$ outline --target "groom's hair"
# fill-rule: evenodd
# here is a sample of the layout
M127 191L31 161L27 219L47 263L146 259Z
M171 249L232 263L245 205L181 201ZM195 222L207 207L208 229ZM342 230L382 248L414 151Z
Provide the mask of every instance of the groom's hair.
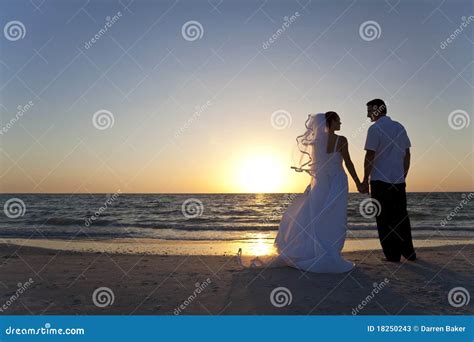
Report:
M387 109L386 105L384 101L380 99L374 99L366 103L367 106L373 106L375 110L379 113L383 115L387 114Z

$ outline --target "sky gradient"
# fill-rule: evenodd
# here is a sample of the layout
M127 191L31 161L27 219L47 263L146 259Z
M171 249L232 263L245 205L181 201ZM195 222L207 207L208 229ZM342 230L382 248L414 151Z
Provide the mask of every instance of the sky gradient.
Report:
M448 119L451 113L465 120L472 120L474 78L473 73L473 6L471 1L229 1L46 1L42 3L2 0L0 15L2 26L14 20L24 24L25 36L13 41L4 33L0 41L1 133L0 138L1 192L121 192L151 193L234 192L301 192L309 181L308 177L290 170L295 160L295 137L303 132L307 114L334 110L340 114L342 122L341 134L348 138L352 157L361 178L367 127L365 102L374 98L386 99L390 117L404 124L412 143L412 169L407 181L408 191L474 191L473 123L461 123L461 128ZM93 114L104 109L113 115L113 125L104 129L96 129ZM183 24L194 20L202 26L197 39L182 34ZM361 24L374 20L380 28L374 40L360 32ZM29 104L31 108L19 116L17 107ZM114 21L103 34L108 18ZM462 32L454 33L463 23L467 23ZM350 180L350 191L356 189ZM443 44L452 35L451 42Z

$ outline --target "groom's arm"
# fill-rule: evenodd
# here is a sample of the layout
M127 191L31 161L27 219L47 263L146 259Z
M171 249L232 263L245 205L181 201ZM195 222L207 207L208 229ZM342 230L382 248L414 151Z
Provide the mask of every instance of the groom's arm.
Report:
M366 153L364 161L364 177L363 182L364 184L368 184L368 180L370 175L372 171L374 158L375 156L375 151L370 150L366 150Z
M363 188L363 192L368 193L369 191L369 183L368 185L370 175L372 171L375 157L375 151L379 149L380 143L379 130L377 130L377 126L373 125L368 129L367 137L364 149L366 150L366 153L364 161L364 171Z
M406 178L410 167L410 163L411 157L410 150L411 149L407 148L405 153L404 162L404 176L406 180Z

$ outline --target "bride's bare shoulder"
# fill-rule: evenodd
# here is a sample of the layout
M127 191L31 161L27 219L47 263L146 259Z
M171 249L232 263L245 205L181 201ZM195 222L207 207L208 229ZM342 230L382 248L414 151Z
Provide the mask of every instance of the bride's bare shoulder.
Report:
M339 144L340 144L344 145L348 143L348 141L346 137L341 135L340 136L339 134L338 139Z

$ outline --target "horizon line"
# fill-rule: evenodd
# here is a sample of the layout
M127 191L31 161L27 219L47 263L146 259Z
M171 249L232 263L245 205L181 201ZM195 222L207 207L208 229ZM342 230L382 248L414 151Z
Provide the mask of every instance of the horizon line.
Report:
M231 195L246 194L294 194L305 193L304 192L120 192L120 194L133 195L189 195L193 194L200 195L208 195L212 194L221 195L227 194ZM0 192L0 195L14 195L18 194L25 195L95 195L117 193L117 192L52 192ZM459 193L474 192L474 190L467 190L463 191L407 191L407 193ZM352 194L356 194L360 192L354 191L350 191L348 193Z

